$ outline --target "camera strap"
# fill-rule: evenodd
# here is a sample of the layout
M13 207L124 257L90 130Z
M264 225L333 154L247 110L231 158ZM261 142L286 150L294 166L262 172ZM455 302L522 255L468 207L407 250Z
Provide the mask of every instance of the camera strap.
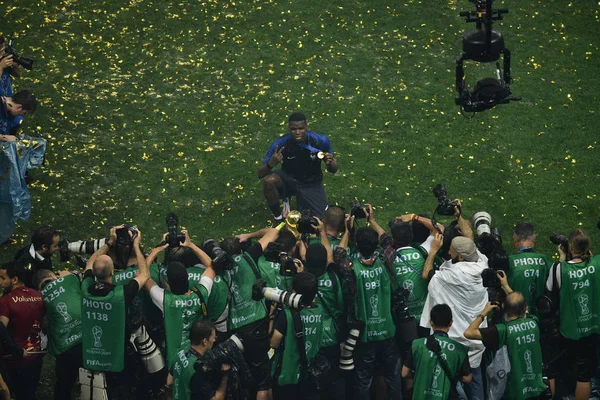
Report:
M190 290L198 296L201 304L201 308L203 319L206 319L208 315L206 303L204 298L200 290L195 286L190 289Z
M455 380L445 359L442 357L440 345L437 342L434 335L429 335L426 340L426 347L436 355L439 363L451 383L451 387L455 387Z
M308 362L306 354L305 342L304 337L304 331L301 320L299 311L293 308L289 308L293 321L294 329L298 347L298 351L301 364L301 377L305 375L308 370Z
M322 305L325 312L330 316L331 316L332 320L335 325L337 331L339 332L339 325L337 320L331 310L327 305L324 299L323 295L321 291L317 291L317 294L320 299L320 305ZM332 287L336 298L338 294L338 285L337 278L334 272L328 269L327 273L332 283Z
M250 258L246 252L242 252L242 256L247 263L249 264L253 271L257 280L262 279L262 277L253 259L251 257Z
M252 258L244 251L243 253L242 251L242 256L252 269L257 281L261 280L262 276L259 271L257 266ZM267 315L268 317L270 313L270 311L268 307L267 308L266 302L263 301Z

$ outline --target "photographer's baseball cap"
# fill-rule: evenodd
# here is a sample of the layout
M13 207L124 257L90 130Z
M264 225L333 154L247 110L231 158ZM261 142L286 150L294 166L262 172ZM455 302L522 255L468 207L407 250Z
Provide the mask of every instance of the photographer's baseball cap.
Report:
M464 260L468 262L476 262L479 258L475 244L472 240L466 237L462 236L457 236L452 240L451 244L458 254L461 255Z

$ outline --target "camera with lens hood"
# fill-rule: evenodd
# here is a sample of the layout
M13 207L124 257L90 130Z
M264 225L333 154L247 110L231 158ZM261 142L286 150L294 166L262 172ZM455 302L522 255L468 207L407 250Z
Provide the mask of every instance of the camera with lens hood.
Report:
M166 218L167 230L167 235L165 239L166 242L169 246L169 248L173 248L180 247L185 240L185 233L179 230L179 226L178 217L175 213L169 213Z
M231 365L233 381L228 387L228 393L231 391L237 391L244 388L251 387L254 382L250 369L243 356L244 348L243 344L240 338L234 334L228 339L209 350L201 357L196 360L195 368L206 373L216 372L220 371L223 364L227 364Z
M408 298L410 294L410 291L406 289L400 289L392 292L391 307L391 312L394 323L396 327L396 336L399 342L402 346L404 348L418 337L418 333L417 322L414 317L410 315L408 307Z
M14 39L10 38L5 46L5 53L2 59L7 57L12 56L13 63L20 65L24 68L28 70L32 70L34 61L34 59L26 57L21 56L15 51L13 47L13 43Z
M301 216L297 224L297 229L300 234L312 234L316 233L316 229L313 225L318 225L318 222L314 216L313 217L310 210L301 210Z
M435 186L432 191L434 195L438 200L438 204L435 213L445 216L453 216L455 212L455 207L459 206L458 202L448 200L446 189L444 185L440 183Z
M478 250L488 258L488 268L484 269L481 274L483 286L487 288L490 302L495 303L499 303L503 298L501 292L501 283L497 275L497 271L503 270L506 274L509 268L509 263L508 256L503 247L502 240L498 228L492 228L492 218L490 214L484 211L481 211L474 214L473 219L473 224L476 230L477 235L474 241Z
M354 217L356 218L354 219L364 219L368 217L365 207L359 201L355 199L356 200L352 200L350 208L350 215Z
M549 237L550 241L554 244L558 246L562 246L566 251L568 248L568 238L567 236L557 232L552 232Z
M283 244L276 242L270 242L267 246L267 248L264 253L265 259L270 262L280 264L280 272L279 270L281 276L293 276L297 274L297 271L295 263L295 258L289 255L284 250Z
M212 260L212 265L216 272L226 271L232 269L234 265L234 261L231 255L221 248L218 242L214 239L208 239L202 243L201 248Z
M365 330L365 323L358 320L348 321L348 326L349 330L348 335L346 339L342 344L341 349L339 367L342 370L349 371L354 369L354 354L357 343L359 342L361 333Z
M266 283L263 279L259 279L253 284L252 291L252 300L259 301L264 298L270 301L278 303L291 308L299 309L303 309L302 299L302 295L297 293L285 291L277 288L272 288L266 287Z

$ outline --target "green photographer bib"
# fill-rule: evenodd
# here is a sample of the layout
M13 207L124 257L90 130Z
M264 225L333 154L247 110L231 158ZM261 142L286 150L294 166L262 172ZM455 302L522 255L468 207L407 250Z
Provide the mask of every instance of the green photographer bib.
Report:
M334 252L335 250L341 241L341 239L334 237L328 235L328 240L331 247ZM312 244L317 243L321 243L321 238L318 236L311 236L308 241L309 245Z
M82 330L81 307L82 298L79 278L74 275L69 275L50 282L42 289L41 293L45 304L49 330L48 335L48 349L52 355L56 356L81 343L82 339Z
M571 264L567 262L561 262L560 311L560 330L562 335L569 339L574 340L594 334L600 333L600 256L595 256L587 263L583 262L575 264Z
M188 283L189 289L195 286L199 285L202 275L206 269L199 267L192 266L185 269L188 273ZM160 280L163 284L168 283L167 274L167 267L159 266L159 270ZM160 281L154 281L158 283Z
M165 289L163 303L167 351L167 366L171 369L179 351L190 347L190 330L194 321L203 319L201 301L197 294L193 292L188 296L184 295L176 295ZM202 286L198 287L205 299L207 298L207 290Z
M520 318L515 320L496 325L498 331L499 347L507 346L511 369L508 379L507 387L505 393L505 398L510 399L523 399L537 396L544 392L546 387L542 379L542 355L539 330L537 322L532 318Z
M396 250L393 266L393 271L395 278L393 285L394 289L406 289L408 293L407 303L410 314L419 322L428 293L428 281L423 279L421 275L425 264L425 260L422 254L416 249L412 247L404 247Z
M266 282L267 287L276 288L282 289L282 278L280 274L280 264L275 262L268 261L263 254L258 260L257 264L261 275Z
M276 350L272 364L272 376L280 386L299 383L301 368L301 363L297 339L295 331L293 318L290 309L286 307L284 311L286 315L286 332L284 338L284 343ZM308 308L303 308L300 312L300 317L304 331L304 336L305 350L309 365L319 351L323 326L323 309L319 306Z
M549 269L552 265L552 261L544 255L532 252L523 252L509 256L509 268L507 276L510 287L515 291L522 293L525 299L531 314L537 315L536 301L540 296L544 294L546 281Z
M89 370L98 371L121 372L124 366L125 332L125 320L126 316L124 292L123 286L117 286L106 296L102 297L89 295L88 288L95 283L94 278L85 278L81 287L82 299L83 367Z
M341 318L344 309L341 285L338 278L333 274L325 273L318 277L318 293L315 299L317 304L322 307L323 313L323 330L321 343L321 347L326 347L340 344L338 320ZM331 276L337 281L338 282L332 282Z
M413 357L415 373L414 379L413 398L421 400L446 400L449 398L452 382L440 365L438 356L426 347L427 338L419 338L412 342L411 349ZM468 351L467 347L447 337L435 335L435 339L439 342L442 356L445 360L454 379L458 374L467 357Z
M141 312L148 320L153 325L162 325L162 315L160 310L155 306L146 290L139 290L133 303L129 311L129 315L133 315L138 312ZM113 285L118 286L124 286L130 283L135 277L139 269L137 265L134 265L122 270L115 270L112 280ZM158 264L152 264L150 267L150 275L153 280L158 283Z
M184 350L180 350L176 355L174 365L172 369L173 383L172 400L190 400L192 395L191 390L191 381L195 372L194 366L197 359L196 356Z
M395 336L395 326L392 319L391 310L391 286L388 272L381 260L377 258L373 265L369 266L363 264L359 261L353 262L353 270L356 277L356 318L364 322L366 326L361 335L361 342L371 342L384 340Z
M234 268L230 271L231 283L231 300L228 319L228 326L229 330L233 330L254 322L258 321L267 317L266 305L264 299L257 301L252 300L252 287L257 279L252 267L246 259L252 261L250 255L243 256L237 254L234 258Z

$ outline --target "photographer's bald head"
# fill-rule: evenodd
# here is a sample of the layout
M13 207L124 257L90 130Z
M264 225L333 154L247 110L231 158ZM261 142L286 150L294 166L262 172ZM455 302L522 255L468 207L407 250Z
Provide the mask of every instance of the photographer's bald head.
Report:
M99 282L104 282L111 283L111 279L113 275L114 271L114 265L112 259L107 255L100 255L95 261L92 267L92 271L94 275Z

